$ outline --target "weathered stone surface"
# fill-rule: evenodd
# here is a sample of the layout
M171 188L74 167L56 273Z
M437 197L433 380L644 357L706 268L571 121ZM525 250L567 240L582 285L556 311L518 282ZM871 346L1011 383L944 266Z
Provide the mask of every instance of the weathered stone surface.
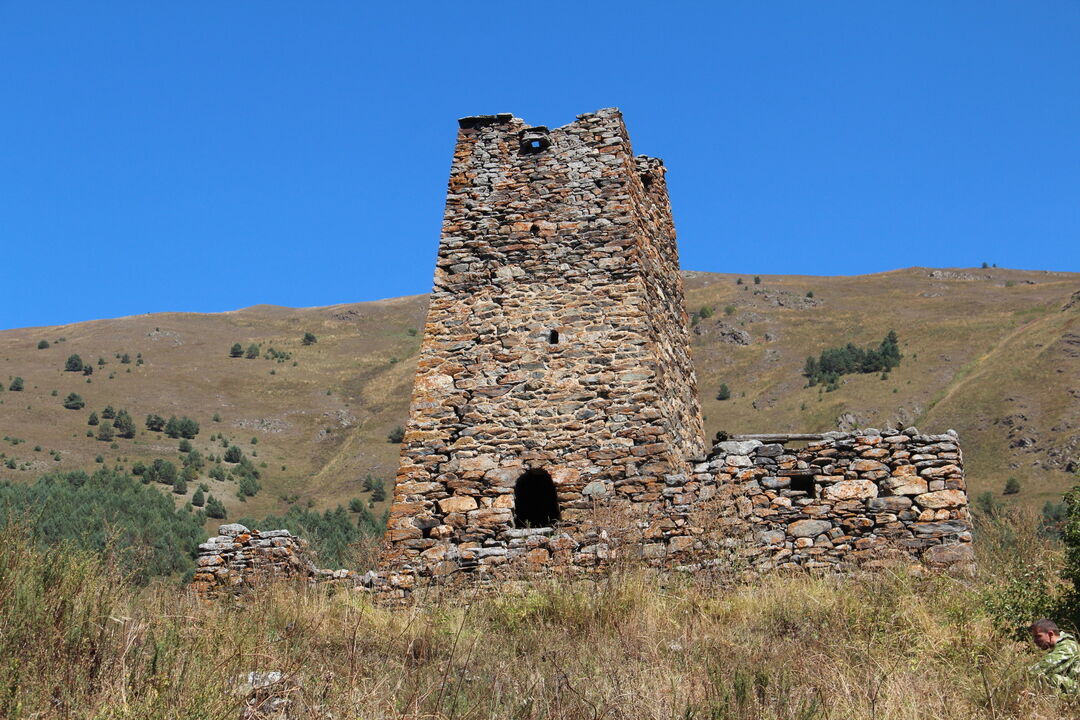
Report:
M891 477L884 480L881 486L886 492L892 495L905 495L910 496L923 494L928 491L928 486L927 481L916 476L901 476L899 477Z
M467 496L454 496L438 501L438 506L443 513L453 513L468 512L477 508L477 503L475 498Z
M921 495L915 496L914 500L922 507L935 509L957 507L962 506L967 504L967 498L965 492L957 490L940 490L935 492L929 492Z
M827 500L847 500L872 498L878 496L878 487L872 480L852 480L850 481L842 481L825 487L822 492L822 497Z
M813 537L825 532L832 528L832 523L825 520L817 520L805 519L794 522L788 528L788 534L797 538L802 538Z

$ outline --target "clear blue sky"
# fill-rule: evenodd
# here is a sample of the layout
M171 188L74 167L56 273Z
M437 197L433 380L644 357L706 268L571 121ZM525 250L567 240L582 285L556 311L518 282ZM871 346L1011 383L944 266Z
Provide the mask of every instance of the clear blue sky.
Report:
M429 291L449 164L459 116L508 111L534 124L563 125L580 113L614 105L623 109L636 151L665 159L684 268L747 273L861 274L915 265L972 266L987 261L1004 267L1080 271L1080 2L781 2L291 2L0 2L0 329L169 310L216 312L261 303L308 307Z

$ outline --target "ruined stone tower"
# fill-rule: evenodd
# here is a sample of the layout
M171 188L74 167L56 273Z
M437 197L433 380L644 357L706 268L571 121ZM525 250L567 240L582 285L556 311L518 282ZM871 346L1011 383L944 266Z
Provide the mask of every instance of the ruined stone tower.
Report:
M435 276L388 529L383 568L426 577L480 566L493 571L521 566L589 566L606 560L614 544L643 547L644 554L663 555L680 550L686 510L667 489L687 481L687 458L705 456L702 422L691 360L675 236L661 160L634 155L620 112L607 108L555 130L532 126L508 114L462 118L453 160Z

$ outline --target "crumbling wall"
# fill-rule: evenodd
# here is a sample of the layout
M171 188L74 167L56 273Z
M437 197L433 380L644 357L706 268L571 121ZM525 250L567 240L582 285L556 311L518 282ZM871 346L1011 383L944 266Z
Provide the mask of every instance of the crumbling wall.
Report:
M908 427L905 431L868 429L845 433L829 433L803 447L787 447L794 443L735 440L718 443L709 458L695 467L695 475L705 483L712 476L723 491L717 517L726 521L726 527L712 530L703 546L715 549L737 541L732 563L756 571L790 568L825 568L876 567L886 563L919 561L932 568L966 571L973 570L974 557L962 454L956 434L927 435Z
M287 530L253 531L242 525L234 523L219 526L217 535L200 544L196 571L192 583L196 592L207 598L246 591L269 579L280 578L294 578L316 583L328 582L357 583L364 581L353 571L317 569L311 559L307 542Z

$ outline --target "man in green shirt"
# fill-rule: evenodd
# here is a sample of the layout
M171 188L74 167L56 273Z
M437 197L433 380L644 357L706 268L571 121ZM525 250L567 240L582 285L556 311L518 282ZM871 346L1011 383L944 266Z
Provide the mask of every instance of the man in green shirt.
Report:
M1031 671L1041 682L1063 693L1072 694L1080 693L1080 643L1071 635L1060 630L1054 621L1047 619L1040 619L1029 627L1034 642L1041 649L1049 651L1041 660L1031 667Z

